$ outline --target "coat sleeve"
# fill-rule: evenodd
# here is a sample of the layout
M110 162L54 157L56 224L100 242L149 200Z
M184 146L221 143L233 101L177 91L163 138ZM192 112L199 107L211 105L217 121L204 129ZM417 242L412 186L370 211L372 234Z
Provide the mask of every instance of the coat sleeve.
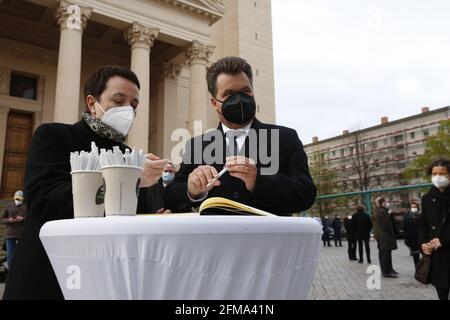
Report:
M73 208L72 189L70 171L69 150L67 149L67 137L62 130L51 125L43 125L37 129L33 136L28 157L25 179L25 197L27 200L29 212L29 217L37 222L39 226L43 225L46 221L74 218Z
M277 208L278 211L293 212L300 212L309 209L314 203L316 196L316 188L310 175L309 170L307 157L302 144L296 132L292 130L288 138L288 149L286 163L286 170L273 175L262 175L259 171L253 192L253 198L258 202L265 203L270 202L271 207ZM284 160L280 158L280 162Z
M3 215L1 221L1 223L7 225L8 223L7 221L9 217L8 208L8 207L4 210Z
M428 219L429 215L428 213L428 209L425 203L425 199L423 197L422 199L421 205L422 209L422 215L420 233L419 237L421 245L429 242L430 241L429 236L429 223Z

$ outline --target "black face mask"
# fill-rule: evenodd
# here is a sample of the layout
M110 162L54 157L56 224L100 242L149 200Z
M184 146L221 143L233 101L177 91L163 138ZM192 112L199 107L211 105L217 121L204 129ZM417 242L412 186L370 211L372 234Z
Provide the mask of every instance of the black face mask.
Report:
M237 92L229 96L225 101L216 100L222 103L222 114L227 121L234 124L246 124L254 118L256 114L256 103L254 97L248 95L241 92Z

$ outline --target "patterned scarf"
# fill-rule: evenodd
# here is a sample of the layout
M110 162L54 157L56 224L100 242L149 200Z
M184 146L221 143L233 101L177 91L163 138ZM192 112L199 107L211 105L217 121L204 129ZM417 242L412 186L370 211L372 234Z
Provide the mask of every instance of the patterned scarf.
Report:
M119 143L124 143L124 142L126 138L124 135L113 128L107 125L100 120L91 115L91 114L87 112L83 114L83 117L86 122L91 129L98 135L102 137L113 141Z

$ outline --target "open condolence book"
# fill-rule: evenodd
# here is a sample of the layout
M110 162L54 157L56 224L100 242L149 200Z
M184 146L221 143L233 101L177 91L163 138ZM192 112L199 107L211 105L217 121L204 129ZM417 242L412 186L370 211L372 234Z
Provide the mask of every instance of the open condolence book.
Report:
M248 206L244 204L230 200L229 199L216 197L205 200L200 207L199 212L200 215L245 215L268 216L276 216L268 212Z

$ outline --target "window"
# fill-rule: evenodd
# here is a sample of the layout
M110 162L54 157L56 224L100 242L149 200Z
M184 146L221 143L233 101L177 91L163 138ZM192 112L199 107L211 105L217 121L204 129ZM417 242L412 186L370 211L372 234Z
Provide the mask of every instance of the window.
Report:
M399 142L403 141L403 136L401 135L396 136L394 137L394 141L395 143L399 143Z
M417 156L417 152L412 152L412 154L413 156Z
M336 151L332 151L331 153L333 158L334 157L336 156Z
M350 147L349 150L350 155L353 155L354 153L354 148L352 147Z
M321 161L325 160L325 153L321 153L323 154L320 154L320 159Z
M384 146L387 146L388 144L388 139L384 139L383 142Z
M430 133L429 134L429 130L425 129L427 130L423 130L423 134L425 138L429 137Z
M399 162L397 162L397 167L398 169L402 169L406 168L406 163L403 161Z
M345 155L345 149L341 149L340 152L341 157L344 157Z
M380 166L379 160L377 159L375 159L374 162L376 168L379 168Z
M10 89L10 96L17 97L30 100L37 100L37 87L38 81L37 77L26 76L18 74L13 73L11 74Z
M258 40L258 33L255 33L255 40Z
M411 132L410 134L410 138L413 139L415 139L415 132Z
M379 142L375 141L373 142L372 143L372 149L377 149L378 147L378 143Z
M381 186L382 182L381 178L379 177L377 177L376 180L377 185L380 186Z

